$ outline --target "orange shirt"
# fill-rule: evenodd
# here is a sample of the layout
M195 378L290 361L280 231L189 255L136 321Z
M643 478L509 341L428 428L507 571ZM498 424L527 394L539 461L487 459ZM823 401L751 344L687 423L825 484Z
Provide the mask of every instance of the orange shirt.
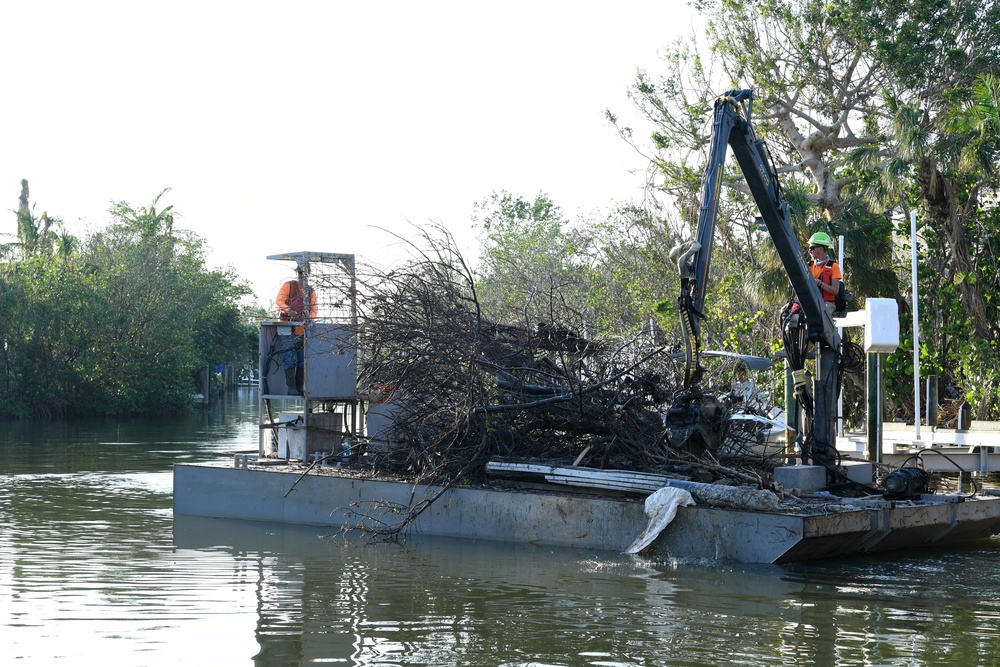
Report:
M810 269L813 277L817 279L822 277L822 281L826 284L831 285L833 279L842 280L842 275L839 265L828 257L821 263L811 262ZM836 295L820 290L825 301L836 301Z
M306 320L304 304L304 291L300 283L296 280L291 280L284 283L279 290L276 301L279 311L279 320L284 321L302 321ZM317 313L317 305L314 291L308 289L310 305L308 319L314 319ZM300 336L304 331L302 327L296 327L295 334Z

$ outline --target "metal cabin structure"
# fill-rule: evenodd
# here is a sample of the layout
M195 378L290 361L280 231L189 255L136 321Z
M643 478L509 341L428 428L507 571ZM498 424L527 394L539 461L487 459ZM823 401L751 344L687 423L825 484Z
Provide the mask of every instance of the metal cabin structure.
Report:
M260 373L259 412L260 418L259 458L298 459L304 461L341 452L344 444L355 442L363 430L363 403L359 397L357 385L358 362L355 257L351 254L301 251L267 256L267 260L292 263L287 274L293 280L297 269L303 272L303 287L315 302L315 313L311 317L307 306L304 321L265 321L261 323L259 337L259 363ZM296 344L301 343L304 359L302 395L286 383L281 356L287 348L289 338L297 329L303 333Z

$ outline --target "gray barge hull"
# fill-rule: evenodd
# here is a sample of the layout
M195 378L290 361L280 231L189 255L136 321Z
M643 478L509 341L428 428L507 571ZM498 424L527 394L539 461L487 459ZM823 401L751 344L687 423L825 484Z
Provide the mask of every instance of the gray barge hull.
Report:
M1000 532L1000 497L941 497L919 502L877 502L864 507L788 507L774 513L696 506L679 508L677 516L644 553L655 558L693 558L778 563L980 540ZM373 528L396 525L406 510L437 496L441 488L340 475L335 470L317 469L304 476L298 466L235 467L231 464L177 464L174 468L174 514L321 526ZM624 551L647 524L642 499L608 497L562 490L453 488L445 491L406 528L410 533L603 550Z

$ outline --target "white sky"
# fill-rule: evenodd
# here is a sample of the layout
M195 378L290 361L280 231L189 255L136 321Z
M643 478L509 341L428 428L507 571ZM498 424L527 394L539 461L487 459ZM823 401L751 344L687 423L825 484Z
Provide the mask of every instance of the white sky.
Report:
M658 51L680 35L691 34L691 11L684 0L444 2L439 0L374 2L211 0L0 0L0 75L5 93L0 121L0 234L16 234L15 214L21 178L27 178L36 212L62 217L71 233L105 225L112 200L147 206L162 189L172 188L160 201L180 214L177 226L193 230L208 241L213 265L231 265L254 285L265 303L289 271L288 266L264 260L265 255L303 250L348 253L383 265L400 253L376 226L407 234L410 223L441 222L470 250L477 247L469 226L473 204L502 189L529 198L544 190L571 217L641 196L646 161L618 137L602 116L606 107L634 125L635 114L625 94L638 68L659 70Z

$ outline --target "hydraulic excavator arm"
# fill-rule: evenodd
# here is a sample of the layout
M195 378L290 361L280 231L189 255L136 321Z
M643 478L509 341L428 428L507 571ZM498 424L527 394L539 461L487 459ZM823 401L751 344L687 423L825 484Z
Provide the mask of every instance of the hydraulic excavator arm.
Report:
M777 174L763 141L757 138L751 121L753 90L732 90L719 97L714 104L713 130L696 235L694 239L674 249L670 256L677 260L681 281L681 291L678 302L685 348L685 371L684 382L667 414L668 435L673 446L682 446L694 451L713 450L720 445L726 431L724 410L715 397L701 391L703 372L699 353L707 284L717 220L720 191L727 151L731 148L782 263L801 310L793 315L785 314L782 325L786 357L792 368L797 400L805 415L799 426L799 441L804 461L830 466L836 457L835 436L836 404L840 380L840 339L792 230L788 203L783 199ZM815 356L812 390L808 388L805 361L807 354Z

